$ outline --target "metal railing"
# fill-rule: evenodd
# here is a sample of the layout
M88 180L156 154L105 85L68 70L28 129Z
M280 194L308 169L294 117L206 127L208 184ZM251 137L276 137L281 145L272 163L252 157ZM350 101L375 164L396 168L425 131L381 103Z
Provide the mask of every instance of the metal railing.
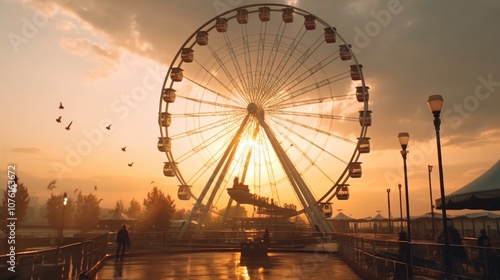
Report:
M414 278L425 279L444 279L441 253L443 248L443 244L424 242L413 242L399 241L386 236L379 236L380 240L367 236L360 236L353 234L336 234L339 256L354 269L365 278L370 279L409 279L408 273L412 274ZM467 259L461 259L455 258L453 261L453 279L500 279L500 260L498 255L500 248L486 247L480 247L476 246L471 242L464 242L463 246L455 245L449 245L453 248L463 247L467 254ZM413 266L407 270L407 262L401 257L400 250L406 246L410 246Z
M76 243L41 250L18 252L14 255L0 255L0 261L2 265L0 274L5 276L8 279L79 279L79 275L97 266L99 262L103 260L107 254L106 249L106 245L108 238L108 234L104 234L93 238Z

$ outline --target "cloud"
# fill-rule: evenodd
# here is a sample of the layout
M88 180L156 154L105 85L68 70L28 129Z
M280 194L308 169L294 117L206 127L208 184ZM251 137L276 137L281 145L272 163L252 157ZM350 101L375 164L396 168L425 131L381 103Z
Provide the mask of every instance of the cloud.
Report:
M60 43L61 47L72 54L89 57L97 62L99 66L88 74L89 78L94 79L103 78L107 77L116 71L120 64L120 60L122 53L120 50L112 47L105 47L98 44L87 39L79 38L61 38Z
M373 124L368 133L383 149L391 147L398 132L407 131L424 142L434 137L433 133L432 116L427 107L427 96L441 93L446 100L442 111L451 110L442 120L442 127L451 144L463 147L480 143L481 139L464 136L471 134L479 135L486 131L492 131L493 135L498 135L498 108L500 87L495 84L500 78L498 49L500 49L500 37L495 36L500 20L496 13L500 7L500 2L494 1L469 2L441 1L399 1L398 13L388 14L387 1L357 1L345 3L318 1L298 1L298 6L320 17L332 26L336 26L346 41L353 44L363 36L366 44L356 56L363 67L367 85L374 84L370 93L370 108L373 112ZM217 15L219 11L212 1L184 2L154 1L141 2L135 1L70 1L60 4L60 10L67 15L71 15L81 27L85 25L98 37L62 39L61 43L65 49L78 55L89 54L99 62L99 67L90 74L91 78L106 77L119 67L121 53L131 52L169 66L173 57L188 37L206 22ZM476 89L483 84L482 94L489 93L489 99L477 99ZM478 77L493 81L488 88ZM286 4L287 0L273 2ZM241 0L240 5L249 4ZM102 44L104 37L107 45Z
M489 130L485 131L473 131L467 134L455 134L448 138L445 145L452 147L457 147L465 149L480 146L485 146L489 145L493 143L500 143L500 130L493 128Z

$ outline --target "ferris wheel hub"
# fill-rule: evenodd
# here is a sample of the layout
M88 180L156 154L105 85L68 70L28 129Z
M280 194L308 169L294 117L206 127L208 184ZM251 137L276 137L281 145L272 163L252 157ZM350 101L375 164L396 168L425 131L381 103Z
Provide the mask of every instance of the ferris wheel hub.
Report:
M247 107L247 111L250 113L248 114L257 115L261 117L264 117L264 111L262 107L252 102L253 103L249 103Z
M251 102L253 103L249 103L247 107L247 111L251 114L256 114L257 112L258 107L255 103Z

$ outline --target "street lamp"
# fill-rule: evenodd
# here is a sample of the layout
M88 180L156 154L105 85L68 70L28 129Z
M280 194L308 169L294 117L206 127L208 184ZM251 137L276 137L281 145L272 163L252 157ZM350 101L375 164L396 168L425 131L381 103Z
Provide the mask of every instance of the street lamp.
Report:
M446 204L445 197L444 183L442 161L441 149L440 136L440 123L441 125L440 115L443 103L443 97L440 95L431 95L428 99L428 105L434 117L434 121L433 121L436 133L437 144L438 162L440 184L441 206L442 212L443 234L444 243L443 258L445 276L451 275L452 269L450 257L449 242L449 238L447 228Z
M402 185L400 184L398 184L399 193L400 209L400 227L402 232L403 230L403 221L402 206L402 202L401 189Z
M391 216L390 199L390 188L388 188L387 191L388 207L388 218L389 228L389 232L392 233L392 229Z
M406 161L408 152L407 148L409 140L409 133L405 132L398 133L398 138L402 148L401 152L402 158L403 156L404 170L405 191L407 222L406 220L407 226L407 238L408 246L406 258L407 266L407 275L411 280L412 270L412 263L411 242L412 232L411 234L410 211L409 202L408 185L407 170L407 166Z
M63 241L63 234L64 220L65 208L67 204L68 198L67 199L67 195L66 191L63 195L63 200L62 217L61 223L60 238L60 245L62 245Z
M407 166L406 161L408 152L407 149L408 144L409 140L409 133L405 132L402 132L398 134L399 141L401 145L402 148L401 153L403 158L404 168L405 193L406 205L406 212L407 216L406 218L407 228L408 242L411 242L411 238L412 234L411 235L410 213L409 200L408 187L407 170Z
M428 165L428 176L429 182L430 198L431 214L432 232L432 237L435 238L435 231L434 212L434 208L432 194L432 193L431 174L433 166L432 165Z

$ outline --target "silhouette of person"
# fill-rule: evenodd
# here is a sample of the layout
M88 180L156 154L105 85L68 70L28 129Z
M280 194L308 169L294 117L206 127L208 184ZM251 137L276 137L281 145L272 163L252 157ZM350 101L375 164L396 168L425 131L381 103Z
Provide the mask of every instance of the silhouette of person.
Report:
M481 229L480 231L480 235L477 239L477 246L479 247L478 252L478 259L483 266L487 263L486 262L490 260L492 256L492 252L491 249L484 247L491 247L491 243L490 239L486 233L486 229ZM479 272L479 263L475 265L475 268L476 272Z
M118 261L119 256L122 262L125 252L126 246L130 248L130 239L129 234L127 229L127 225L123 224L121 228L118 232L116 236L117 249L116 253L116 257L115 261ZM121 249L121 253L120 255L120 251Z
M399 243L399 247L398 258L401 263L397 263L396 270L394 276L394 280L401 279L412 279L412 268L407 266L411 257L410 245L408 244L407 240L407 235L405 231L401 231L399 234L398 243ZM405 264L400 264L403 263Z
M266 245L269 245L270 241L269 233L268 229L265 229L264 235L263 236L263 240Z
M454 227L451 219L447 219L447 226L448 238L450 246L450 251L452 266L452 273L459 275L465 275L465 269L462 264L463 261L467 259L467 254L464 247L462 243L462 239L458 230ZM437 243L444 243L444 232L442 229L437 236Z
M490 238L487 236L485 228L480 230L480 235L477 240L477 246L482 247L491 247L491 245ZM488 255L489 250L484 248L479 248L479 258L484 260Z

